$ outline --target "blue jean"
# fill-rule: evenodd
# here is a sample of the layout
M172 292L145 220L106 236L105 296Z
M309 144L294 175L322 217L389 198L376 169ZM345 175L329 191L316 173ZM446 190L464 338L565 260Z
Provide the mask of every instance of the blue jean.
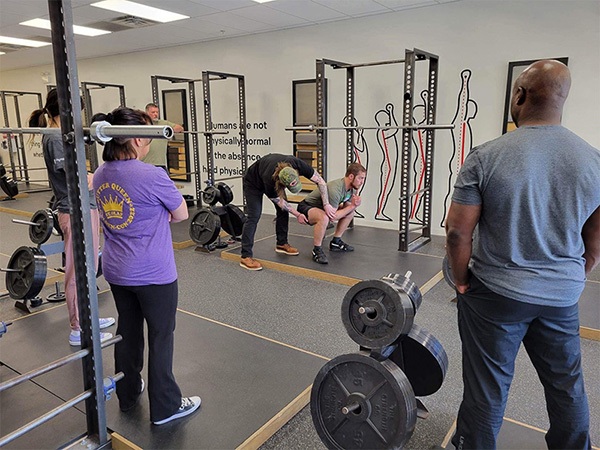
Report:
M243 188L246 201L246 213L247 219L243 225L241 257L244 258L253 256L253 250L254 238L258 222L261 216L264 193L250 184L244 181ZM276 241L277 245L285 245L288 241L289 217L289 213L275 205L276 211Z
M495 449L497 435L502 424L509 388L513 377L516 356L522 342L543 386L550 426L545 436L548 449L591 449L589 433L589 410L582 372L579 330L578 304L568 307L539 306L510 299L492 292L477 277L471 276L469 290L464 294L458 294L458 323L462 346L462 361L464 392L458 415L456 432L451 441L457 449Z

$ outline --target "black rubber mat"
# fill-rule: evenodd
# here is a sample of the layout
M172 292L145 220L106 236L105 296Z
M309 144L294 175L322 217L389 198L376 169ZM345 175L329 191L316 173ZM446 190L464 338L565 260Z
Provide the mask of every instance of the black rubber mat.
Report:
M119 412L116 396L106 403L108 427L143 448L236 448L299 396L312 382L316 374L325 361L319 357L180 311L177 316L174 372L184 396L197 395L202 396L202 406L199 412L189 417L158 427L150 424L147 395L143 395L140 404L127 414ZM16 321L0 341L1 361L22 373L77 350L68 344L67 310L64 305ZM77 362L36 378L36 382L59 398L71 398L83 390L81 363ZM100 311L102 316L115 315L114 305L109 293L100 294ZM111 348L103 350L103 365L106 376L115 373ZM39 410L49 407L40 400ZM114 326L105 331L116 332ZM86 432L84 424L80 433ZM42 446L40 442L31 448Z
M504 419L497 440L497 450L546 450L547 446L544 438L545 432L543 431L509 419ZM450 441L443 449L454 450L454 446ZM453 427L451 431L453 433L455 428Z
M397 250L397 242L392 242L389 236L398 234L362 227L357 227L344 233L343 240L349 244L355 247L355 252L329 252L329 236L323 241L323 248L329 261L327 265L318 264L312 260L312 253L313 243L312 236L298 235L289 235L289 243L300 250L300 256L289 256L275 252L275 236L255 242L253 251L255 258L322 272L363 280L378 279L390 273L397 273L404 274L408 271L412 272L411 279L420 286L426 283L440 271L442 266L442 258L423 254L402 252ZM240 255L241 246L224 251L231 254ZM383 239L377 239L378 232L382 235Z
M61 405L65 399L59 398L32 381L27 381L0 393L0 435L4 437L51 410ZM64 444L72 441L79 437L86 429L86 415L73 407L63 413L4 446L7 449L19 449L58 448ZM0 381L4 382L20 375L6 366L0 364Z

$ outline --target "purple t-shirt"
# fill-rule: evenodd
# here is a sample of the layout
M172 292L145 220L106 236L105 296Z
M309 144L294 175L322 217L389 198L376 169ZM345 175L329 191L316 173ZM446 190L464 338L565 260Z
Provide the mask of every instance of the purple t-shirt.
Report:
M177 278L169 219L169 212L178 208L184 199L163 169L133 159L120 161L110 161L103 164L96 171L94 177L94 188L105 240L102 256L102 262L104 277L109 283L127 286L161 285L174 282Z

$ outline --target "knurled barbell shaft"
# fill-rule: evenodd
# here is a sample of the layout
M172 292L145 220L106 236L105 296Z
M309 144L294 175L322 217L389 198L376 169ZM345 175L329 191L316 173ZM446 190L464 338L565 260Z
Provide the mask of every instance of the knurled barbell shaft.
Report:
M399 129L424 130L447 129L454 129L454 124L425 124L423 125L393 126L379 126L375 127L365 126L351 126L335 127L311 125L303 126L293 126L284 128L287 131L303 131L326 130L394 130Z
M161 139L172 139L174 132L170 126L152 125L129 126L113 125L105 121L101 122L93 122L89 128L83 128L83 132L88 132L93 139L102 142L107 142L114 137L131 137ZM7 134L30 134L53 135L61 135L63 131L59 128L0 128L0 133Z
M174 134L202 134L206 135L215 134L220 134L224 135L229 134L229 131L225 130L221 130L217 131L218 130L198 131L190 131L184 130L184 131L176 133Z
M14 223L27 225L32 226L39 226L40 224L35 222L27 221L19 219L12 219L13 224Z

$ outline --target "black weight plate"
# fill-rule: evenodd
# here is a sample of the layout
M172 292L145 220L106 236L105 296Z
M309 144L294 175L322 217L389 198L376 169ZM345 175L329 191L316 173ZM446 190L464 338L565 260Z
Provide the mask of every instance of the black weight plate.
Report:
M228 203L225 207L226 207L230 224L231 224L231 230L225 230L229 235L236 237L241 236L243 230L243 226L247 219L245 215L241 209L236 206Z
M18 195L18 185L12 180L8 180L8 179L5 174L5 176L0 177L0 187L6 194L9 198L12 198Z
M388 280L393 282L404 292L408 295L414 307L415 315L420 306L422 302L422 296L419 288L409 277L405 275L395 274L389 274L381 279ZM406 274L409 275L410 271Z
M4 177L6 174L6 170L3 164L0 164L0 177Z
M189 232L191 239L198 245L208 245L215 241L219 235L221 226L219 216L208 208L201 208L199 212L192 219Z
M213 186L210 186L206 188L202 194L202 200L207 204L212 206L216 204L219 200L220 196L220 192L217 188Z
M445 255L443 260L442 269L443 275L445 280L450 287L455 288L455 285L452 272L451 269L448 256L446 255Z
M373 349L384 347L391 344L402 335L408 334L413 324L414 316L414 307L407 294L401 291L394 283L383 280L366 280L358 283L350 288L343 299L341 311L343 323L350 337L362 347Z
M233 192L231 188L223 182L219 182L216 186L218 189L220 193L220 197L219 202L220 200L221 204L226 205L232 202L233 200Z
M313 384L310 403L312 419L318 434L324 444L330 449L379 449L402 448L410 438L414 430L417 417L417 409L416 400L408 379L396 365L388 360L380 362L363 354L350 354L336 357L323 366L317 375Z
M397 349L390 356L390 360L397 364L405 374L411 385L416 396L425 396L430 395L438 391L442 385L448 368L448 357L441 343L430 333L426 330L414 324L408 335L402 338Z
M8 268L16 271L7 271L5 280L7 289L12 299L29 299L35 297L42 289L46 278L47 268L47 264L46 257L42 251L36 248L23 246L18 248L12 255L9 261Z
M32 242L39 245L45 243L49 239L52 234L52 230L56 224L52 210L48 209L42 209L35 212L30 221L38 225L29 225L29 236Z
M65 301L66 297L64 292L58 292L60 293L55 293L49 294L46 298L47 301L50 302L60 302Z

